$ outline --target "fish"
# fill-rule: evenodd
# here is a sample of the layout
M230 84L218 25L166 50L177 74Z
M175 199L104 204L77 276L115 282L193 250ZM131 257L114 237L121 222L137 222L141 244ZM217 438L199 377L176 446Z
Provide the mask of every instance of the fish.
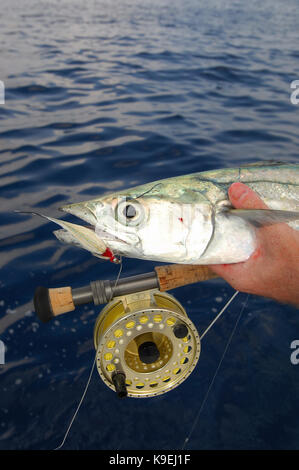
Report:
M79 218L88 223L88 227L63 222L59 219L48 218L60 225L63 229L53 232L59 240L79 246L89 251L95 256L117 262L123 257L179 264L196 264L203 265L236 263L246 261L256 249L257 237L257 230L266 225L285 223L299 231L299 164L278 162L256 162L234 168L223 168L199 172L155 181L86 201L62 206L61 210ZM236 209L232 207L228 195L228 189L233 182L243 182L259 195L268 208L257 210Z

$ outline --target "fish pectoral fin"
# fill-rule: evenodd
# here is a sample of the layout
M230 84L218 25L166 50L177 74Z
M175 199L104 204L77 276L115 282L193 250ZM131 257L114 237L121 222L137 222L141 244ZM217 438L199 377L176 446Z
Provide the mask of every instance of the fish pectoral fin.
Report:
M260 227L280 223L285 223L296 220L299 220L299 212L295 211L291 211L270 209L228 209L230 210L223 211L232 215L240 217L250 223L256 227Z

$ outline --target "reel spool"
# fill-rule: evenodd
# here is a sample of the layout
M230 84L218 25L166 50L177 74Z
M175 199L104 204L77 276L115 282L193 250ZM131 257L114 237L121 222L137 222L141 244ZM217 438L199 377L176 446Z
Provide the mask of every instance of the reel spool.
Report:
M151 397L166 393L182 383L191 373L196 366L200 353L200 338L194 325L187 315L181 304L171 295L156 289L116 297L104 307L96 321L94 331L94 343L96 350L96 363L99 374L106 385L117 393L119 397L127 396L136 398Z

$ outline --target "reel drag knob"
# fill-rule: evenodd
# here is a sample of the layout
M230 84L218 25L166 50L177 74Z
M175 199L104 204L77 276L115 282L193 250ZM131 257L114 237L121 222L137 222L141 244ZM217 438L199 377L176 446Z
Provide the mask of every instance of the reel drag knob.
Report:
M186 325L182 323L178 322L177 322L173 328L173 332L177 339L178 338L182 338L186 337L188 333L188 329Z

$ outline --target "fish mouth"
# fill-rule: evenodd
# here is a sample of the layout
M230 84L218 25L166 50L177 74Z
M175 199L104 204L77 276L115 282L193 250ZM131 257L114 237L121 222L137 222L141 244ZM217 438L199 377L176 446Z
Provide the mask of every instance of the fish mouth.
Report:
M92 247L97 249L91 249L86 245L82 244L78 238L68 230L64 228L53 232L57 239L62 242L86 249L98 258L106 260L108 259L112 262L117 264L121 262L121 258L120 257L127 246L127 242L101 229L97 234L94 226L87 226L77 225L77 227L80 227L85 230L85 234L91 231L90 238L93 233L91 240L95 242ZM96 243L94 237L96 237L98 241ZM99 250L99 244L102 247Z
M124 233L124 236L116 230L116 232L111 230L101 227L97 226L93 228L97 236L114 252L120 254L128 255L132 252L139 253L140 249L140 241L139 237L135 234L129 233Z
M99 238L106 242L107 240L108 244L112 241L120 242L125 244L128 245L128 243L126 240L122 239L115 235L111 233L110 232L96 226L91 226L87 227L94 231Z
M107 247L113 249L113 253L114 252L118 254L119 249L118 251L115 247L115 243L117 243L119 247L121 245L119 244L124 244L128 247L129 246L129 242L101 228L96 227L92 225L84 226L84 227L90 230L96 234L105 244ZM66 230L61 230L57 232L63 232Z
M89 207L89 203L76 203L60 207L59 210L60 210L64 212L69 213L92 225L88 228L91 228L97 224L97 218L94 212L93 208Z
M114 252L120 254L130 254L132 250L135 254L139 253L140 247L140 239L138 235L126 230L116 222L109 210L105 211L105 204L101 201L88 201L84 203L77 203L61 207L60 210L71 214L87 222L87 227L94 232L97 237L110 249Z

